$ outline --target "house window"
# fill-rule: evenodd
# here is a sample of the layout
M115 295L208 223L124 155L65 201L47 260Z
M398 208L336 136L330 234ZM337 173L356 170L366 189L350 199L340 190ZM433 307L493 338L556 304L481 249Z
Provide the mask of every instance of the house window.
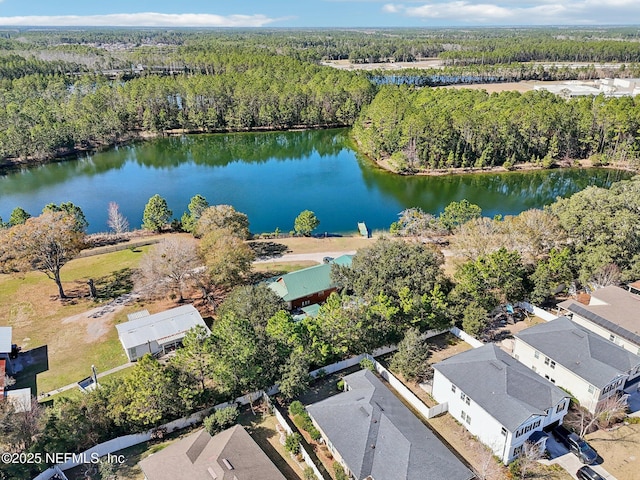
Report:
M545 375L545 379L549 380L550 382L554 384L557 383L554 381L556 380L552 378L547 375Z
M593 394L595 390L595 387L593 385L589 385L588 389L588 393Z
M454 393L456 393L457 388L456 387L456 386L452 384L451 387L451 391Z
M504 427L502 427L501 430L501 434L506 437L507 435L507 429Z
M310 300L304 300L302 303L303 308L304 306L308 306L310 304Z
M463 392L462 391L460 397L462 401L465 401L466 397L465 393Z
M556 407L556 413L560 413L559 412L564 410L566 406L566 400L565 400Z
M470 415L467 415L466 420L467 424L470 424L471 423L471 419Z
M546 364L544 365L549 365L550 363L550 359L549 357L545 357L544 363Z
M533 366L530 368L535 372L537 372L536 368L537 367Z
M613 342L615 342L615 337L616 339L615 335L612 334L609 336L609 340Z
M466 421L466 413L463 411L461 411L461 419L464 421Z
M519 355L517 354L515 354L514 357L516 360L519 360Z
M514 448L514 457L516 457L520 455L522 453L524 445L517 446L519 447Z
M534 353L534 357L537 359L539 359L540 355L540 352L536 350Z
M554 369L556 364L556 362L554 361L550 361L550 368Z
M466 396L465 403L468 405L470 405L470 397L468 396Z

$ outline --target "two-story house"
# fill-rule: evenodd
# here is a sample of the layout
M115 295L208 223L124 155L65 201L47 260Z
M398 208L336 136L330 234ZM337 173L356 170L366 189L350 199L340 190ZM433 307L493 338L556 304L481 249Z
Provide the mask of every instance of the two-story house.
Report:
M608 340L579 325L566 317L561 317L551 321L536 325L516 334L513 351L514 357L551 382L567 390L586 408L593 413L601 402L623 390L626 385L640 376L640 357Z
M449 413L483 443L489 447L505 464L511 462L521 453L526 440L538 444L544 449L547 436L544 432L561 423L569 407L569 395L513 358L494 344L489 344L461 353L435 364L432 395L439 403L447 403Z
M634 293L640 291L633 288L633 283L628 290L615 286L610 286L599 289L591 293L588 304L584 304L572 299L562 302L558 304L559 314L571 318L574 322L591 331L640 356L640 294Z

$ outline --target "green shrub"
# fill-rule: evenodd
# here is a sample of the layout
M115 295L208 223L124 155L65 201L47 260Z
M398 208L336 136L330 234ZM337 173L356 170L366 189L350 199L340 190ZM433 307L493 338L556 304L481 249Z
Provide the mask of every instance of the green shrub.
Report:
M305 468L303 474L303 479L306 480L316 480L317 477L316 476L312 468L308 466L308 467Z
M339 391L344 391L344 387L345 383L343 379L342 379L337 382L336 386Z
M306 412L304 405L299 401L295 401L290 404L289 409L289 413L293 416L300 415L304 415Z
M300 444L301 438L299 433L295 432L286 436L284 447L286 451L292 454L297 455L300 450Z
M321 435L318 429L313 426L308 430L308 432L310 436L314 441L318 441L321 439Z
M367 369L371 371L375 371L375 366L373 362L368 358L363 358L359 363L360 367L363 369Z
M349 480L349 478L345 472L344 469L340 463L336 462L334 462L333 467L335 474L335 479L338 480Z
M239 414L236 404L228 407L217 410L211 415L204 419L204 426L209 433L212 436L234 425L235 424Z

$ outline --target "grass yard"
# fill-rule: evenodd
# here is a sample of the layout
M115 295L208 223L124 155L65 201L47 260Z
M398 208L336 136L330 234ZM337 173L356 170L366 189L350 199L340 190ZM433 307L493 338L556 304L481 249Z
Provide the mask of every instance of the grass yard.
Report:
M604 430L599 430L586 436L587 440L604 460L602 466L610 473L620 480L638 478L638 473L640 469L640 424L630 424L621 426L608 431Z
M127 359L118 339L115 324L126 320L126 314L147 307L151 312L154 307L139 304L126 307L114 314L108 312L97 318L89 318L82 313L100 306L109 300L129 291L131 287L130 273L148 247L133 250L128 249L112 253L73 260L63 267L61 272L65 291L71 298L63 301L57 300L57 286L41 272L31 272L20 276L0 275L0 316L5 324L13 327L13 341L22 347L25 369L17 377L17 387L32 386L34 394L42 393L79 380L90 375L92 364L101 372L127 362ZM88 296L87 280L94 279L99 297L98 301L91 300Z
M263 242L269 242L286 246L286 253L296 254L311 253L318 253L328 251L346 251L357 250L371 245L375 240L375 238L367 238L360 236L343 236L341 237L329 237L325 238L305 237L296 237L262 240L255 240L256 243Z

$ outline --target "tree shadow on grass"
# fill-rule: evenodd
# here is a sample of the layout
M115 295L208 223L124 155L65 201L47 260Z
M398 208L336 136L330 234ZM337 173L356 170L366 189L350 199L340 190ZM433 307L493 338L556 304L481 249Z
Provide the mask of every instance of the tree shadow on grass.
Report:
M111 300L133 291L133 270L130 268L123 268L105 276L93 279L96 291L96 296L95 300L100 301ZM67 299L67 303L74 303L74 298L90 297L90 288L87 281L83 280L74 281L73 287L68 290L67 295L71 298Z
M257 259L267 259L281 256L285 253L290 251L286 245L271 241L266 242L249 242L249 245L253 251Z

